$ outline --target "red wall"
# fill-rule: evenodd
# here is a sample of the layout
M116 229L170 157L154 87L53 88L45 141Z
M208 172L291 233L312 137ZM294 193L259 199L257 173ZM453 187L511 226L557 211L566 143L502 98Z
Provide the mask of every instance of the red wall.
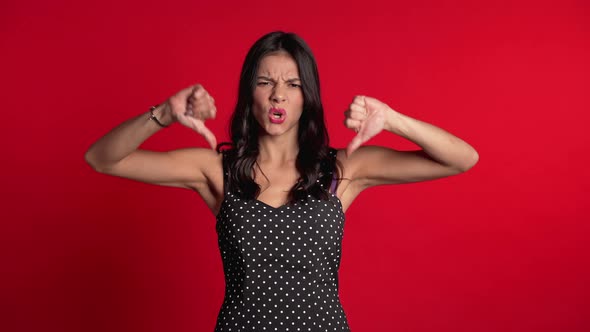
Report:
M356 93L380 98L398 111L443 127L468 141L480 152L480 163L464 175L418 184L374 188L362 194L347 213L341 271L341 298L353 331L520 331L590 331L590 323L589 164L590 8L586 1L523 2L519 1L421 1L393 2L247 1L242 2L150 1L10 1L0 4L0 70L2 169L2 220L0 224L0 329L4 331L212 331L223 296L223 275L213 218L200 198L192 192L137 183L94 173L82 158L90 144L115 125L193 83L201 82L217 100L219 117L209 124L220 140L227 137L227 122L235 100L240 67L249 46L261 35L278 28L299 33L313 47L319 65L332 145L343 148L353 135L342 124L343 112ZM145 147L162 150L190 146L206 146L204 139L177 125L150 138ZM385 132L370 142L402 149L413 148L411 144Z

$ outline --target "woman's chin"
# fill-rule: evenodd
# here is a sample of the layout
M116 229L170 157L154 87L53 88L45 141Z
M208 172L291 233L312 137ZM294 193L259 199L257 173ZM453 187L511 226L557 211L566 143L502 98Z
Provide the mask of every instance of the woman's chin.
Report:
M272 128L266 128L266 130L264 130L264 134L267 136L280 136L286 132L281 128L276 128L270 127Z
M294 127L287 127L285 123L281 124L277 124L267 123L263 129L263 135L274 136L281 136L293 130L296 132L296 126Z

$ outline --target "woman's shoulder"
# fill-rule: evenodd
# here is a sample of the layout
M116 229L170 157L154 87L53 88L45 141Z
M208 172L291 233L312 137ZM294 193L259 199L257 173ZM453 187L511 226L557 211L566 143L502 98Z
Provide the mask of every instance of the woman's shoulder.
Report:
M223 176L222 153L209 148L185 148L186 157L184 161L192 167L198 169L199 178L203 179L200 181L194 181L191 186L203 199L212 212L216 211L223 197Z
M331 146L328 147L329 155L329 156L336 159L337 161L342 162L346 157L346 151L344 148L340 148Z
M190 170L196 174L193 178L195 182L201 182L208 186L216 184L209 183L219 178L222 173L222 154L212 149L208 148L190 147L192 148L183 148L168 152L172 160L174 160L177 166L177 170L183 167Z
M181 148L167 152L177 158L182 158L194 164L195 162L205 165L209 163L213 162L217 160L221 160L222 156L221 153L212 149L208 148L191 147L189 148Z

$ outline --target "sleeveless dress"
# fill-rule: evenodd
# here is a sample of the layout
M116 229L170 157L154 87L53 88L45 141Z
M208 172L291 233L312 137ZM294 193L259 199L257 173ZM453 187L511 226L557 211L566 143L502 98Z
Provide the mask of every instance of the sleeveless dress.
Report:
M336 181L332 180L328 201L308 196L307 200L275 208L255 199L242 199L227 190L216 220L216 228L225 277L225 297L217 318L215 332L276 331L350 331L338 294L338 272L341 256L341 245L345 218L340 200L334 195ZM224 178L225 184L229 172L224 162ZM336 150L331 149L330 154L335 161Z

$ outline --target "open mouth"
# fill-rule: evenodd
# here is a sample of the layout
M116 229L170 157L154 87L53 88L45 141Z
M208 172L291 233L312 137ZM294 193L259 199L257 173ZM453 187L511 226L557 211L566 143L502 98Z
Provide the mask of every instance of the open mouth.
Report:
M283 123L286 118L286 112L284 109L272 108L271 108L268 113L269 119L272 123Z

